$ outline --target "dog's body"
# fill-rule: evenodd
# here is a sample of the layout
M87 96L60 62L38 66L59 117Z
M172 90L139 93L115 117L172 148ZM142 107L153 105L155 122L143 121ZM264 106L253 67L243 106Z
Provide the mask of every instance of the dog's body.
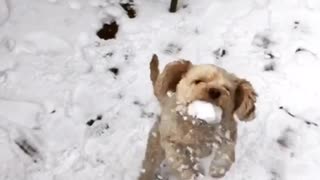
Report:
M165 159L171 169L175 171L182 180L196 179L200 174L204 173L214 177L222 177L230 168L235 159L235 147L237 135L237 124L233 116L234 112L241 120L253 118L254 109L255 94L251 86L247 81L239 79L220 68L210 65L193 65L188 61L178 61L168 64L160 75L158 68L158 60L155 55L150 64L151 74L151 78L154 88L154 93L160 102L161 108L161 115L150 132L146 152L146 156L143 162L143 170L138 180L154 180L160 165ZM194 100L204 100L220 106L223 110L222 121L218 124L209 124L202 120L193 118L186 113L186 106ZM202 159L209 156L213 158L210 163L205 167L198 166ZM201 78L201 82L193 83ZM192 78L196 75L195 80Z

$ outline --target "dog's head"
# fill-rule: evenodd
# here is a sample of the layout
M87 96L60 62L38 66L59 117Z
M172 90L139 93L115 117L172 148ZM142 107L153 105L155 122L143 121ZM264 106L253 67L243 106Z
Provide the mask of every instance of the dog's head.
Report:
M162 94L166 94L168 91L172 91L176 93L177 103L186 106L194 101L199 100L210 102L219 107L227 114L236 114L239 120L246 121L254 118L255 108L256 94L251 84L247 80L238 78L234 75L227 72L223 69L213 65L194 65L189 61L181 60L179 61L175 61L167 64L155 83L155 94L159 96Z

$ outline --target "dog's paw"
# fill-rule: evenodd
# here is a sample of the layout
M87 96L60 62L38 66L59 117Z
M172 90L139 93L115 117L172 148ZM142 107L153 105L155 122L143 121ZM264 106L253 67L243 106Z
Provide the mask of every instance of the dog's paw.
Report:
M220 154L220 155L215 157L212 161L209 168L209 174L210 176L215 178L219 178L223 177L230 168L233 162L227 154Z
M227 172L225 168L213 167L211 167L209 173L210 176L214 178L219 178L223 177L226 173Z

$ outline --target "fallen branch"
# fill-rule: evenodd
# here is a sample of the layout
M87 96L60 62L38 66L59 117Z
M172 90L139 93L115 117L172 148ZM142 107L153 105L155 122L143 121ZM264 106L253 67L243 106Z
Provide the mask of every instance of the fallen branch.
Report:
M312 125L318 127L320 126L316 123L312 121L306 119L306 118L298 116L292 113L286 108L282 106L280 106L279 109L283 110L285 112L290 116L294 118L302 120L308 125Z

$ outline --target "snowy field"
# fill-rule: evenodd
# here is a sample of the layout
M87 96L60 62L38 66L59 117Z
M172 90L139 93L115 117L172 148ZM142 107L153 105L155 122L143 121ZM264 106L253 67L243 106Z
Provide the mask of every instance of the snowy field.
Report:
M167 63L178 58L184 58L196 63L213 63L251 81L259 96L257 104L257 118L251 123L239 123L239 137L236 152L236 162L223 180L315 180L320 178L320 46L320 0L180 0L178 13L168 13L169 0L135 0L133 7L136 11L136 17L130 19L118 0L0 0L0 180L135 180L139 172L145 149L148 132L159 112L159 108L151 88L148 65L153 53L157 53L162 67ZM103 25L115 22L119 25L115 39L104 40L95 35Z

